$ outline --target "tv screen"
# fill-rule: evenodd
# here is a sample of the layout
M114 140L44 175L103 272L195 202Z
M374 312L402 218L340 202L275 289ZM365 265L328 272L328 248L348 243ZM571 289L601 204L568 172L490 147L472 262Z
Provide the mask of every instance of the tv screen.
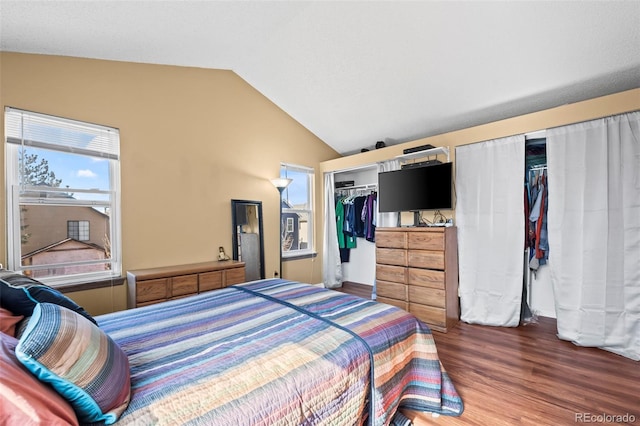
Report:
M427 210L446 209L452 208L452 162L428 166L409 168L387 172L378 173L378 208L380 212L393 212Z

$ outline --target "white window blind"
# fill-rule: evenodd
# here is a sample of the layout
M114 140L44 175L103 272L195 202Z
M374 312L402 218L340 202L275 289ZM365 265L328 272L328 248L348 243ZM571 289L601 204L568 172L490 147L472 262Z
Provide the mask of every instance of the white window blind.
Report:
M119 159L119 134L118 129L62 118L7 107L5 111L5 131L7 143L55 150L65 152L115 159Z

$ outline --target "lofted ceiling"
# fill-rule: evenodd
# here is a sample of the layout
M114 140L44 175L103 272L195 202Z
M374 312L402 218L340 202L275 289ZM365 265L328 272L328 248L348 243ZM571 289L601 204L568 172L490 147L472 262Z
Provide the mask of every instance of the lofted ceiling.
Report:
M617 92L640 87L640 1L215 1L175 0L122 1L0 0L0 50L6 51L232 70L336 151L347 156L382 141L390 145Z

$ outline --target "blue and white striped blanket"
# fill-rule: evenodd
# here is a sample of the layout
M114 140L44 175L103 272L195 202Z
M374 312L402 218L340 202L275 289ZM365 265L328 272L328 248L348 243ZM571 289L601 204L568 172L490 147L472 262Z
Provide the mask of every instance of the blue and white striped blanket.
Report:
M463 409L462 402L439 360L430 330L413 316L395 307L317 287L278 279L267 279L142 308L98 316L98 323L128 355L131 367L132 400L117 424L288 425L346 425L363 424L388 425L399 407L459 416Z

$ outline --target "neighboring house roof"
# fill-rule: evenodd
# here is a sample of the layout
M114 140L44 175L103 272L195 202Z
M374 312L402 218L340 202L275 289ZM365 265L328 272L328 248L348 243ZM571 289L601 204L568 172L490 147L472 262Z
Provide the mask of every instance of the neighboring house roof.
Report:
M35 190L25 191L25 196L41 197L42 192L46 192L46 198L75 199L72 193L63 193L59 192L47 191L47 188L52 188L49 186L44 184L34 185L39 186L43 188L43 191L39 191ZM108 218L108 215L92 207L83 207L85 208L90 209L102 216ZM84 206L77 206L82 207Z
M65 239L60 241L41 248L26 254L21 257L23 259L35 256L35 255L53 250L53 249L58 248L66 244L73 242L98 250L103 251L104 248L96 244L81 241L70 238Z
M297 207L295 205L290 203L286 200L282 200L282 206L280 206L284 209L292 209ZM298 213L294 212L283 212L283 215L287 215L292 216L294 215L299 217L302 216Z

